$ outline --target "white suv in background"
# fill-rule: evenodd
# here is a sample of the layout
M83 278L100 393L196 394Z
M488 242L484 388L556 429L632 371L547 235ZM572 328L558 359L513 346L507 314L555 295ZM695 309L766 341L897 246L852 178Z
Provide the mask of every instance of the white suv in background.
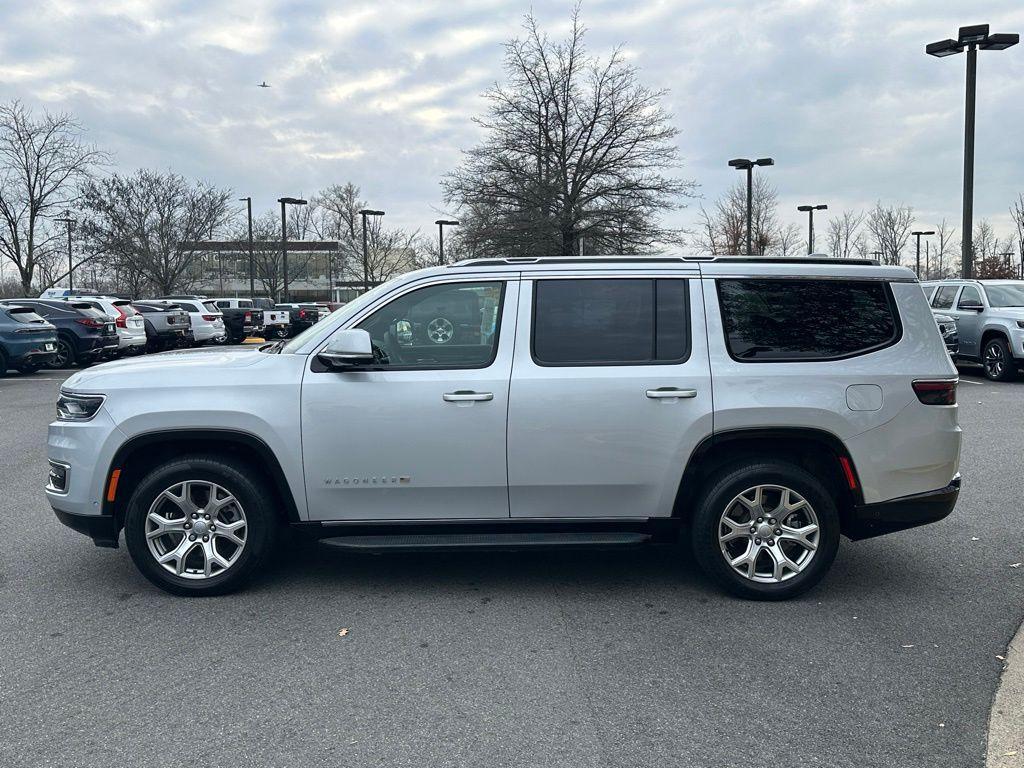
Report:
M222 313L213 301L196 299L160 299L147 302L177 307L189 313L193 337L195 344L222 343L226 338L226 331Z
M49 436L50 480L45 493L61 521L105 546L117 546L121 529L133 560L147 578L170 593L216 595L239 587L262 570L284 524L348 550L511 548L681 542L680 557L692 557L721 585L746 598L781 599L802 593L826 575L842 536L861 539L940 520L951 512L959 492L956 374L914 274L907 269L832 259L787 260L596 257L475 260L406 274L369 292L295 338L250 349L175 354L139 362L114 362L77 373L65 381Z

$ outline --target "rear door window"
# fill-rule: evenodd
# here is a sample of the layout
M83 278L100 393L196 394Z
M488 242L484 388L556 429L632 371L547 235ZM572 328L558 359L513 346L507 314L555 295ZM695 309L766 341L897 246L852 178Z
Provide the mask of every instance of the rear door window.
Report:
M680 363L689 356L689 323L686 279L646 279L617 278L613 279L561 279L535 281L532 348L534 360L540 365L563 366Z
M867 353L895 343L900 336L900 326L889 286L879 281L792 279L720 279L717 285L728 349L733 358L742 362L771 362L833 360Z
M957 292L960 286L954 285L943 285L938 288L932 301L932 307L936 309L951 309Z

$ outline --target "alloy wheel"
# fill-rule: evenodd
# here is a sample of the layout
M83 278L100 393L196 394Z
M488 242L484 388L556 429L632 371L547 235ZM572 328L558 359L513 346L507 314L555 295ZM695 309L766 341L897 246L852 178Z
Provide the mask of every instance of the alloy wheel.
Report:
M70 346L66 341L59 341L57 347L57 352L54 358L53 363L54 367L59 368L68 368L74 363L74 356Z
M763 583L778 583L786 581L806 570L817 552L820 535L819 520L810 503L796 491L780 485L757 485L737 494L726 506L719 519L717 534L722 555L734 572L748 580Z
M986 372L990 378L997 379L1003 375L1006 363L1002 346L996 342L991 342L985 347L984 360L984 365Z
M245 513L236 497L223 487L211 481L189 480L176 483L160 493L150 506L145 523L145 536L150 553L164 570L181 578L201 580L219 576L235 564L245 549L248 531Z
M444 344L450 341L454 335L454 326L447 318L439 317L429 321L427 328L427 336L434 344Z

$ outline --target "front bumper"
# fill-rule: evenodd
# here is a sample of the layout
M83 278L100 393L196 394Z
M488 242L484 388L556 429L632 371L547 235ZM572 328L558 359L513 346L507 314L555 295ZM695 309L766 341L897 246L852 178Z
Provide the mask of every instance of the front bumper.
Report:
M901 497L887 501L855 506L852 514L843 527L843 533L852 540L864 539L895 532L939 521L951 513L957 501L961 485L961 479L958 473L946 487L933 491Z
M109 515L85 515L68 512L54 507L54 512L60 522L66 526L93 539L96 546L114 548L118 548L118 541L120 529L115 518Z

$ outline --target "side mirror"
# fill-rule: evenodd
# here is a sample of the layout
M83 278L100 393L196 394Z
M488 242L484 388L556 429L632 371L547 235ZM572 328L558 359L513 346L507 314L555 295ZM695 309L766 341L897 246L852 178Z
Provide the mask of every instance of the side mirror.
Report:
M368 332L362 329L349 329L338 331L316 357L327 367L335 369L342 369L374 364L375 363L371 338Z

